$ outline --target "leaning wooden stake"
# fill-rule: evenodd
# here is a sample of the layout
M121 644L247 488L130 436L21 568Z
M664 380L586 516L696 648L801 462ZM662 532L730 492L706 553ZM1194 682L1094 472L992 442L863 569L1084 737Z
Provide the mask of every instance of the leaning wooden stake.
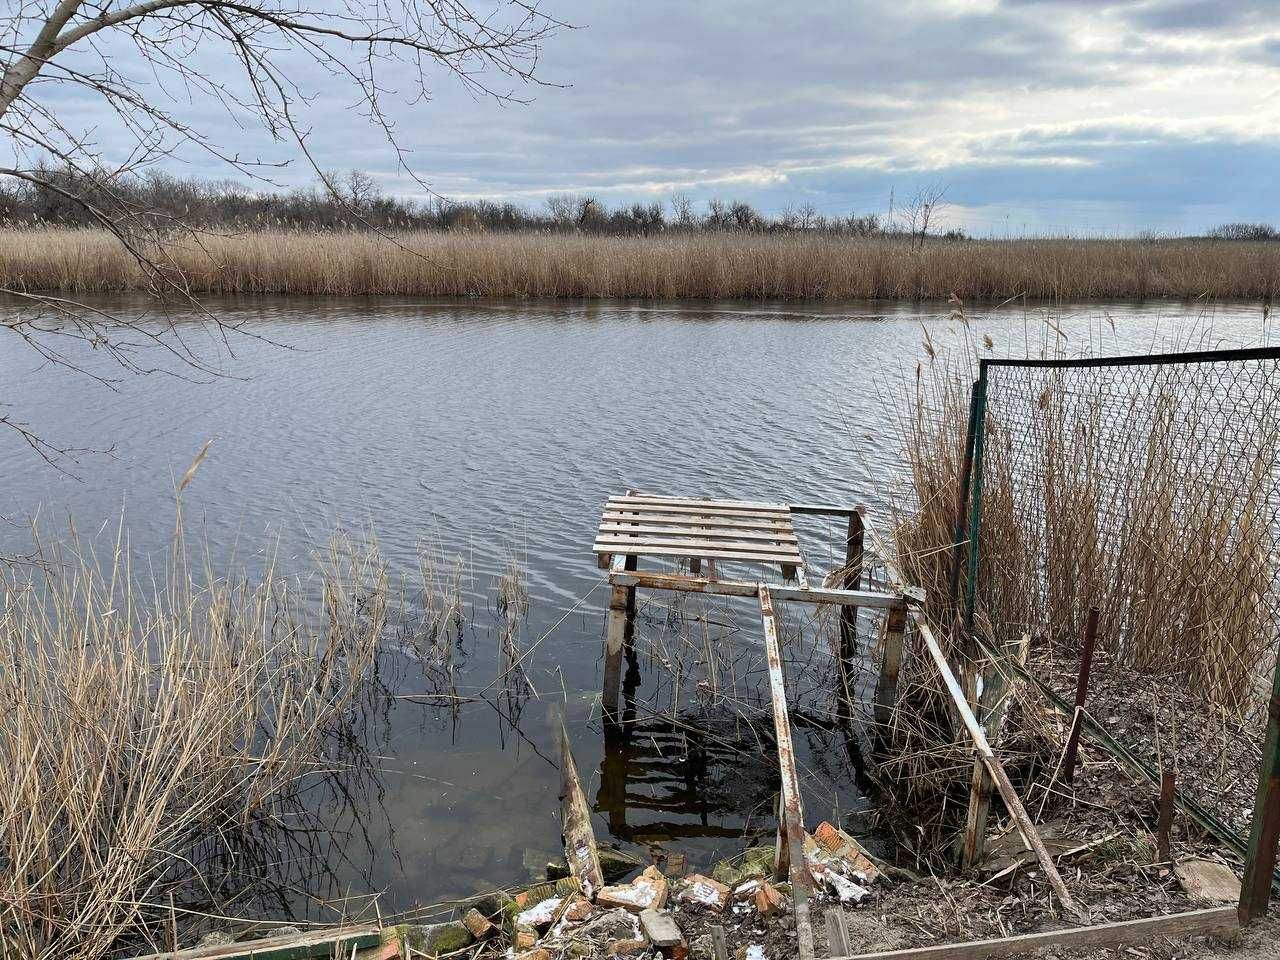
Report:
M810 918L808 898L812 887L812 880L804 856L804 833L802 805L790 728L779 637L780 633L769 587L763 584L758 588L770 680L771 696L782 785L783 824L785 828L789 873L792 890L800 960L812 960L815 956L814 937Z
M1280 840L1280 662L1277 662L1269 704L1267 725L1247 856L1239 906L1240 921L1246 924L1268 912L1272 879L1277 857L1277 845Z
M1080 912L1059 874L1053 861L1002 765L994 753L964 694L963 690L940 647L925 616L918 607L912 606L909 613L953 701L954 706L972 741L976 756L984 764L1021 836L1035 854L1051 886L1065 909L1079 916ZM864 522L864 529L884 567L890 586L904 595L909 593L908 587L890 556L888 548L870 524Z
M1090 609L1087 618L1081 653L1081 661L1077 680L1076 707L1069 733L1062 763L1062 780L1066 783L1073 783L1082 723L1082 712L1086 704L1091 670L1094 657L1099 617L1099 609L1095 606Z
M585 798L563 720L557 713L554 717L558 727L561 758L560 766L561 778L560 790L562 837L567 861L571 874L581 880L584 894L592 899L604 885L598 850L591 823L591 813Z

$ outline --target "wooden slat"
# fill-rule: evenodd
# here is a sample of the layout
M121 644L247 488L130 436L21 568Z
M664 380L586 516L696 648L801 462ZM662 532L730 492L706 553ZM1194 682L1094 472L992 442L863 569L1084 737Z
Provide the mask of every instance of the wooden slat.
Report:
M1104 924L1047 931L1010 937L854 955L850 960L979 960L1027 953L1051 946L1055 951L1088 948L1111 948L1144 942L1156 937L1228 935L1240 929L1236 908L1229 906Z
M812 960L815 956L814 938L810 918L808 898L812 888L812 880L804 855L805 836L802 805L789 719L779 636L780 632L769 586L760 585L758 593L769 673L772 705L781 778L782 826L785 838L800 960Z
M763 530L770 530L792 532L794 528L789 517L779 516L760 518L745 518L645 512L630 513L612 509L605 509L601 522L634 524L655 523L678 526Z
M584 795L563 719L557 709L554 714L555 725L558 729L561 758L561 811L562 837L566 858L571 874L581 880L584 894L592 899L605 886L591 821L591 812Z
M641 494L631 494L624 496L611 496L609 501L622 500L630 502L649 503L672 506L689 506L708 507L720 509L731 509L766 510L778 512L784 512L789 509L788 505L768 502L689 497L676 497Z
M375 924L362 926L310 931L249 941L149 955L133 960L302 960L302 958L347 956L356 948L361 949L376 946L381 942L380 928Z
M643 524L629 525L625 523L602 522L599 529L601 533L622 533L630 535L658 534L666 538L697 538L720 537L742 540L755 540L779 543L799 543L796 534L776 529L772 532L731 528L714 529Z
M611 498L606 505L606 510L670 514L677 514L723 517L746 517L790 519L790 513L784 508L780 510L770 509L742 509L734 510L722 507L670 505L631 500L626 498Z
M629 546L616 544L596 543L593 547L593 552L600 554L625 554L641 556L658 556L687 557L695 555L705 558L728 560L737 560L772 563L794 563L798 561L795 554L787 553L745 553L741 551L697 549L661 547Z
M633 536L613 533L599 533L596 542L610 549L614 547L669 547L678 548L699 555L701 550L731 550L751 554L757 553L786 555L797 561L801 559L797 546L791 543L746 541L728 537L681 538L662 535Z
M647 571L610 573L610 584L617 585L726 596L755 597L758 593L759 584L755 582L701 578ZM877 609L891 608L904 605L902 598L896 595L872 590L855 591L782 585L770 585L774 600L823 604L851 605Z

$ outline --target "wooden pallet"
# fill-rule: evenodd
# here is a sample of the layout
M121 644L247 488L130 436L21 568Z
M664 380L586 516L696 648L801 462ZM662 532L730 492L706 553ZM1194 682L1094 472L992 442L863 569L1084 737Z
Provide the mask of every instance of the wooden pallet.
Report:
M789 506L784 504L642 495L613 496L607 500L593 550L605 567L614 555L668 557L718 561L741 561L781 565L785 577L791 578L803 564Z

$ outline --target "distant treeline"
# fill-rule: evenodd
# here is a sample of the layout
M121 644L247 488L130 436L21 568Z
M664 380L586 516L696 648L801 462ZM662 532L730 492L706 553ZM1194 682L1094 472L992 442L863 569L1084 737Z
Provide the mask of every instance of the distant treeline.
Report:
M103 179L57 170L42 170L41 176L50 186L0 178L0 218L9 225L101 226L77 198L82 198L108 212L126 209L159 222L168 219L199 227L271 229L374 230L479 230L491 232L582 232L636 237L668 231L799 231L859 237L927 234L940 197L923 195L904 205L892 220L873 213L831 217L818 212L812 205L798 205L770 218L745 201L714 199L702 204L678 193L664 200L611 207L590 195L553 194L539 209L509 202L476 201L456 202L437 197L422 203L384 194L373 177L361 171L328 175L314 186L281 191L251 189L242 183L178 177L158 170L111 181L108 190ZM955 240L964 237L959 230L940 234Z
M156 170L123 178L90 177L74 171L45 169L38 172L47 185L0 177L0 227L46 226L97 227L102 225L80 200L86 200L111 217L127 212L161 226L166 222L207 228L360 231L464 230L497 233L531 232L639 236L676 232L795 233L852 237L910 237L922 244L926 237L954 240L967 239L963 230L945 227L945 196L937 187L918 192L884 216L875 213L823 214L811 204L796 204L771 217L744 201L714 199L700 203L678 192L661 201L610 206L595 196L576 194L552 195L539 207L496 201L407 200L384 193L373 176L359 170L327 175L313 186L286 190L255 190L241 182L180 177ZM1237 241L1280 241L1280 230L1267 223L1227 223L1205 232L1204 238Z

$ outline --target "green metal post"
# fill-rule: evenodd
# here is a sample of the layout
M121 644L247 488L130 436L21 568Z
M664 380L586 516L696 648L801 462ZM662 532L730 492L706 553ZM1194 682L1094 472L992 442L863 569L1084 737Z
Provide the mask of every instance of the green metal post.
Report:
M953 606L959 602L959 581L963 548L965 543L968 512L968 504L973 467L975 436L975 426L977 407L977 381L971 386L971 396L965 446L957 496L957 512L952 551L948 600Z
M971 487L972 497L969 515L968 535L969 547L965 612L965 634L972 637L979 569L979 533L980 529L986 423L985 415L987 395L987 361L981 361L978 379L974 386L972 398L973 436L973 462Z
M1258 785L1239 906L1240 921L1244 925L1268 912L1271 884L1277 857L1277 844L1280 839L1280 659L1278 659L1273 679L1273 687L1268 709L1268 718Z

